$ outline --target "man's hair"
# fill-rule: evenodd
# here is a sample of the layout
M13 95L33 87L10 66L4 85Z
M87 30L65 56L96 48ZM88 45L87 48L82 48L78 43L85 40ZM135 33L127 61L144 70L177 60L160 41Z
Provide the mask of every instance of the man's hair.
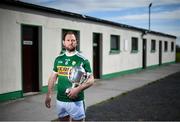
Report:
M75 35L76 41L77 39L76 34L72 31L67 31L63 36L63 40L65 40L66 35L71 34Z

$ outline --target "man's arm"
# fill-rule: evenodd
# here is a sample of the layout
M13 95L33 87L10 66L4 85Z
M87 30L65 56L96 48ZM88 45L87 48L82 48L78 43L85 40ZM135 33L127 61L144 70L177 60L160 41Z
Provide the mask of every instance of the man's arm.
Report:
M88 79L86 80L88 81L86 81L80 85L78 87L79 91L80 91L84 90L88 88L94 84L94 76L92 75L90 75Z
M88 79L86 80L88 81L86 81L78 86L79 87L72 88L68 94L68 98L69 97L72 99L77 97L78 93L88 88L94 84L94 76L92 75L90 75Z
M48 80L48 93L46 95L45 104L47 108L50 108L51 106L51 98L53 91L55 83L57 79L58 74L56 74L58 73L53 71L50 76Z

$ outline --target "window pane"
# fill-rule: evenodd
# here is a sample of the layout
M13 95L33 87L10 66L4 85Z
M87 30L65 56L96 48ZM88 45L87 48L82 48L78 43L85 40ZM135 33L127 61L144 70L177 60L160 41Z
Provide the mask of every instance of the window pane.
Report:
M138 49L138 38L132 37L132 51L135 51L133 50L137 51Z
M119 50L119 43L120 39L119 41L119 36L113 35L111 35L111 50Z
M155 40L151 40L151 50L154 50L152 51L156 50L156 41Z
M168 49L168 43L169 42L165 41L164 46L164 51L167 51Z
M174 51L174 42L171 42L171 51Z

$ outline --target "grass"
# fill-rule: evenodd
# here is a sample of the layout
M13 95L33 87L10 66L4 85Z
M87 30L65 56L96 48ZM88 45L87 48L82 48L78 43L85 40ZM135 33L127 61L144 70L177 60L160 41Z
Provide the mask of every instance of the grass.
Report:
M176 62L180 62L180 52L177 52L176 55Z

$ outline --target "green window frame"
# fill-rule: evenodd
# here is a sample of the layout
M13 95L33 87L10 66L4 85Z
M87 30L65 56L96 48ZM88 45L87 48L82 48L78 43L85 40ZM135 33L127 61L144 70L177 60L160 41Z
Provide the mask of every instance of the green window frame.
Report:
M168 50L168 42L166 40L164 43L164 51L167 52Z
M174 50L174 42L171 42L171 52L175 51Z
M119 53L120 51L120 36L118 35L110 35L110 53Z
M132 37L131 40L131 52L133 53L137 53L138 51L138 38L136 37Z
M155 52L156 50L156 40L151 40L151 52Z

